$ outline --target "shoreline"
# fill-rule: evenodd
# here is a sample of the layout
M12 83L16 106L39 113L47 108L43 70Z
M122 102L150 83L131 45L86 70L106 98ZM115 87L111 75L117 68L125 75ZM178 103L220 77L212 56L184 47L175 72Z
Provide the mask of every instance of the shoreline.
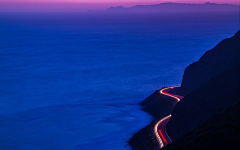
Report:
M163 87L159 90L157 90L140 103L141 106L143 106L142 111L146 112L153 117L153 119L151 123L147 126L142 128L129 139L128 143L131 147L133 150L137 150L140 146L143 149L159 149L157 144L156 139L153 135L152 130L154 127L155 123L159 121L161 119L167 116L171 113L178 102L171 97L162 94L161 95L160 90L165 88ZM171 88L171 90L169 90L169 93L173 94L174 91L176 91L177 87L175 90L175 87L173 92Z
M153 119L160 117L169 112L173 111L171 119L167 125L167 130L174 142L163 148L171 150L186 149L225 149L234 150L239 149L239 120L240 110L239 94L240 88L239 84L240 68L239 56L240 54L239 48L240 30L236 34L230 38L224 39L212 49L205 52L205 53L198 61L191 64L185 69L181 86L182 87L178 90L169 91L170 95L174 94L181 95L185 97L181 103L175 107L176 103L175 103L162 95L157 90L140 104L145 107L142 110L147 112L155 118ZM131 145L133 150L157 149L153 138L151 143L141 142L141 137L149 138L149 131L144 133L146 135L137 133L129 140L129 144ZM185 94L178 94L185 91Z

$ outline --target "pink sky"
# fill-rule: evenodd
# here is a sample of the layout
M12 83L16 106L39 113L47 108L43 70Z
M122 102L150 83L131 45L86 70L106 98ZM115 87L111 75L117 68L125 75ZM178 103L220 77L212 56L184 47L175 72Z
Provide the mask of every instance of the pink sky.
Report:
M7 11L77 11L98 10L104 10L112 6L119 6L130 7L136 5L144 5L157 4L166 2L187 3L207 3L205 2L219 3L240 4L240 0L0 0L0 12Z

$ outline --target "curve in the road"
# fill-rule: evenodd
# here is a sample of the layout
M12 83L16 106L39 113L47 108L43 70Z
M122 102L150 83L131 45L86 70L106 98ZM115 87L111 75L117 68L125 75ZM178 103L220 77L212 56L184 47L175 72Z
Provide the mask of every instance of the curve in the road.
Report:
M162 148L173 141L171 139L168 135L165 128L166 125L169 121L172 115L171 114L157 121L154 126L154 132L153 132L156 138L157 142L159 146L159 148ZM169 87L161 89L160 92L162 94L170 97L175 99L178 102L182 99L184 98L181 96L168 93L168 91L172 90L172 89L180 87L181 86L172 86L174 87Z

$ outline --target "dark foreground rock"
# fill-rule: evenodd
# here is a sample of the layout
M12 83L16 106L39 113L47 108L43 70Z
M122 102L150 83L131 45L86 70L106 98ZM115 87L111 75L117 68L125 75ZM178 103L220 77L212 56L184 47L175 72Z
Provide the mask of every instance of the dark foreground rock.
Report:
M160 118L170 115L177 102L174 100L166 96L160 95L159 90L157 91L156 91L142 102L141 104L143 107L142 111L143 110L147 112L153 116L155 118L153 119ZM154 123L154 119L153 122L149 125L141 130L137 133L130 139L128 143L130 144L133 150L151 150L155 149L157 145L152 136L151 132L152 124Z
M161 118L166 116L172 113L173 109L177 103L177 101L166 96L160 94L158 89L157 91L156 91L142 102L141 105L144 106L142 110L146 111L147 112L151 115L154 116L155 120L157 118Z
M147 111L156 118L165 116L170 113L172 113L172 117L170 121L167 125L167 132L173 140L173 142L163 149L170 150L189 150L195 149L200 150L205 149L236 150L240 149L239 143L240 137L239 129L240 127L240 96L239 98L240 90L240 30L233 37L222 41L216 47L211 50L206 52L199 61L189 66L185 71L182 83L182 88L169 92L175 94L184 94L185 97L178 105L172 101L156 92L146 99L142 104L145 106L143 110ZM149 146L144 146L146 143L137 144L144 135L149 134L146 129L139 132L140 133L134 135L134 139L135 147L132 149L146 150L150 150L154 148L154 141L148 142ZM173 112L172 108L176 105Z
M232 106L233 106L240 102L240 96L239 98L240 90L240 85L239 87L240 79L240 63L234 67L226 70L217 76L213 78L206 84L202 86L198 90L187 95L175 108L172 114L172 117L170 121L167 125L167 130L172 140L177 140L182 136L193 130L199 126L204 124L204 122L214 115L222 113Z
M207 51L199 60L199 61L195 62L186 68L183 77L181 88L185 93L189 93L194 90L206 83L212 78L216 76L220 73L227 69L232 67L237 63L240 61L240 31L238 31L233 37L226 39L222 41L216 46L211 50Z
M239 145L240 137L240 129L239 131L240 123L240 103L230 107L225 111L223 113L217 114L211 117L201 126L194 129L183 136L178 140L170 144L163 148L163 150L216 150L239 150L240 148L240 143Z
M186 90L192 89L188 95L183 99L181 101L174 109L171 119L167 126L167 129L172 139L175 140L179 138L188 132L201 125L208 119L215 114L222 112L240 101L239 95L240 91L240 85L239 87L240 79L240 31L238 31L232 38L226 39L221 42L216 47L211 50L206 52L200 59L199 61L189 66L185 71L183 78L182 87L181 89Z
M150 133L151 133L150 129L152 124L150 124L150 125L140 130L138 133L134 134L132 138L130 139L128 143L130 144L133 150L141 150L145 149L147 150L151 150L155 149L156 144L154 140L154 139Z

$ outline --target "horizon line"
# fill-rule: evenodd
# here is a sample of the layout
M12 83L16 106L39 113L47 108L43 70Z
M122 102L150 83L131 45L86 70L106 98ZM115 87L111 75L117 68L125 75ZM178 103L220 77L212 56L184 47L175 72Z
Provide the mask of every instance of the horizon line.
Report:
M43 11L50 12L62 11L65 12L79 12L98 11L105 11L109 9L110 8L122 7L127 9L130 8L138 6L151 6L165 4L179 4L198 5L210 4L223 5L231 5L240 6L240 4L230 3L222 3L210 2L206 2L200 3L202 2L197 3L177 2L166 2L150 4L140 4L126 3L129 4L133 4L129 6L124 6L124 4L120 4L116 6L116 4L114 7L113 3L93 3L89 3L69 2L38 2L34 1L36 2L28 2L23 3L19 2L15 3L7 2L0 2L0 4L4 4L0 6L0 12L45 12ZM89 5L93 6L91 7L93 8L87 8L85 7Z

